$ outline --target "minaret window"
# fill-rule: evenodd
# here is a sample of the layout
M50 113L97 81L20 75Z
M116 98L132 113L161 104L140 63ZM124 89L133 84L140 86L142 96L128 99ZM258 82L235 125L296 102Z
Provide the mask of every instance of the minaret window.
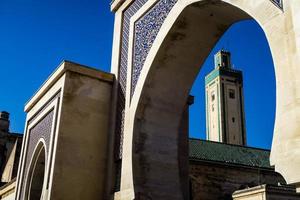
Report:
M229 96L232 100L233 99L235 98L235 91L233 89L229 89Z
M222 55L222 67L227 67L228 65L228 59L227 55Z
M211 96L211 101L214 101L215 100L215 96L214 92Z

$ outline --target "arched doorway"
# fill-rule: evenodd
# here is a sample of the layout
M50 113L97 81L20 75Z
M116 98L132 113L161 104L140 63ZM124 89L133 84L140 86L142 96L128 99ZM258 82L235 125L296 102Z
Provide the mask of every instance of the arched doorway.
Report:
M42 196L43 189L44 183L45 170L46 154L45 148L42 142L40 142L37 147L35 151L35 153L33 157L27 178L26 189L26 196L25 198L29 200L40 200Z
M127 82L135 85L126 93L125 123L124 134L121 183L121 199L123 191L124 196L140 199L185 199L188 192L186 170L187 156L186 145L183 141L187 140L187 135L183 135L181 129L183 113L191 86L205 59L215 44L226 30L234 23L246 19L255 19L264 30L270 46L274 61L276 76L276 81L281 83L277 90L277 106L275 128L272 153L274 162L282 167L277 169L288 181L293 172L287 174L282 161L278 157L286 157L286 150L278 152L281 147L277 141L282 139L282 135L276 133L284 130L284 123L282 119L285 103L282 97L297 89L297 85L287 84L287 76L292 70L283 71L286 61L292 61L292 53L287 51L281 52L281 48L285 48L286 41L279 38L291 37L284 34L286 27L280 17L283 11L276 7L269 1L262 0L253 2L228 0L224 1L204 1L194 0L186 1L178 0L170 11L157 32L153 36L155 40L141 48L149 48L141 51L147 54L145 61L139 67L138 80L131 81L132 70L127 71ZM289 125L291 133L284 136L287 140L295 136L294 126ZM128 66L134 66L134 53L129 54ZM296 125L297 121L294 116L289 123ZM129 46L129 50L131 46L139 43L133 40ZM148 8L143 12L154 11ZM136 21L142 18L135 17ZM168 8L163 11L168 12ZM292 98L289 103L293 103Z

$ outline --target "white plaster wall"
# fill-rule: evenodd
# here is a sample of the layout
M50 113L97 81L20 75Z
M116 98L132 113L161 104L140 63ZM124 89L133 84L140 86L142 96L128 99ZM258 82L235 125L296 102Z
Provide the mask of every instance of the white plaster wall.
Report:
M240 96L240 84L234 83L225 80L230 79L229 77L223 77L224 80L220 81L225 84L224 85L224 91L225 105L226 115L226 119L222 119L223 123L226 123L225 128L226 126L226 130L228 143L233 144L242 145L244 144L243 137L243 131L242 133L243 127L242 122L244 119L240 105L241 105L241 101L243 102L243 94L241 100ZM229 89L231 89L235 91L235 98L233 99L232 100L229 96ZM232 118L236 119L233 123Z
M223 140L222 127L220 121L221 123L221 114L220 101L222 100L220 95L220 93L221 95L219 78L218 78L214 80L215 83L211 85L208 85L206 91L208 104L206 106L206 110L208 115L208 119L207 125L208 123L209 127L207 127L207 138L212 141L220 142ZM213 94L215 95L215 99L213 101L211 95Z

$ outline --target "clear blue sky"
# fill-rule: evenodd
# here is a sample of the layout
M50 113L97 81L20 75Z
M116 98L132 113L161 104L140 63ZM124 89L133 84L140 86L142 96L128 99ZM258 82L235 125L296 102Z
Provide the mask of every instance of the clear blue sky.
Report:
M1 0L0 5L0 67L1 83L0 110L5 110L11 112L11 130L15 132L23 132L25 120L25 115L23 108L26 102L62 60L69 60L107 71L110 70L111 53L113 32L113 15L109 9L110 0L91 0L87 1L77 0L45 0L41 1L31 0ZM248 145L270 149L274 124L275 106L275 78L273 64L268 45L263 32L254 21L245 21L234 25L223 37L207 59L192 89L192 94L196 96L195 103L191 108L191 137L205 138L205 113L204 90L204 77L213 67L213 55L219 48L224 48L232 52L233 63L237 69L243 70L244 76L246 124L248 141Z
M274 126L276 101L276 87L274 67L269 47L263 31L257 23L253 20L247 20L235 24L226 32L210 54L200 72L193 86L191 94L195 96L195 103L192 107L190 117L192 119L190 122L190 132L192 137L205 138L205 103L204 78L210 71L214 69L213 58L214 54L219 50L223 48L230 51L232 55L232 62L235 69L243 70L244 86L246 127L247 141L249 146L265 148L270 149L272 140Z

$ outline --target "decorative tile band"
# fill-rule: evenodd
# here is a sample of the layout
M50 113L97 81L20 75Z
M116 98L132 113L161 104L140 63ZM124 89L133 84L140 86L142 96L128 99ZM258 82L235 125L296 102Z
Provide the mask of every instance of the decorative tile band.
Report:
M272 2L278 7L283 10L283 0L269 0Z
M134 30L134 42L132 71L131 92L131 96L134 94L135 88L140 75L142 69L148 54L159 31L166 18L175 4L176 4L177 0L160 0L146 13L135 23Z
M129 40L130 18L149 0L135 0L124 12L123 17L122 32L121 53L120 60L119 81L118 102L117 111L118 115L116 125L116 141L115 156L117 160L122 158L122 153L124 125L125 98L127 89L131 89L131 96L133 95L136 85L145 61L147 56L158 33L164 21L171 10L175 4L176 4L177 0L160 0L144 15L135 23L133 59L132 70L132 76L131 87L126 85L127 81L127 77L128 67L128 62Z
M49 148L51 133L53 118L54 114L54 110L51 110L41 121L30 130L28 140L29 141L28 146L27 154L26 159L26 169L28 169L29 162L34 152L33 152L40 138L43 138L46 144L46 145L45 149L48 155L49 151Z
M117 116L115 137L116 139L115 144L115 156L116 160L118 160L122 158L123 135L124 130L125 104L125 98L127 86L126 84L127 80L127 74L128 48L130 21L131 17L149 0L136 0L124 11L123 16L122 29L121 48L120 65L118 77L119 77L118 90Z

